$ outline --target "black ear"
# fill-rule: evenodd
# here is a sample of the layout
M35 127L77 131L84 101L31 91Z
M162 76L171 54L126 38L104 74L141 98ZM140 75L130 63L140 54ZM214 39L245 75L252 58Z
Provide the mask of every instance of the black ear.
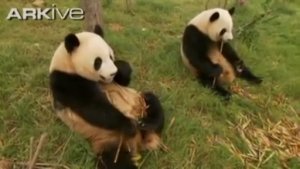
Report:
M210 22L213 22L219 18L219 14L220 13L216 12L212 14L210 18Z
M95 33L102 37L103 39L104 37L104 33L102 29L99 25L96 25L94 29L94 33Z
M73 50L79 46L80 44L79 40L75 34L70 34L66 36L65 39L64 43L65 45L66 50L70 53L74 51Z
M228 10L228 11L230 15L233 15L235 11L235 7L233 7Z

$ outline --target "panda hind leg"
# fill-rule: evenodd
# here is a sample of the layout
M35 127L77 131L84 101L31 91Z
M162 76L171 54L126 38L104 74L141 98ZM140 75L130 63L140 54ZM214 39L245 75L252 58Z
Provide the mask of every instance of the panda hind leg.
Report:
M140 128L145 131L153 131L157 133L157 134L161 134L162 131L164 126L164 122L165 118L163 109L161 104L157 96L151 92L144 92L143 95L147 106L146 113L147 113L146 117L142 118L139 123L140 124Z
M262 79L256 76L250 71L248 67L246 67L243 61L238 54L231 45L227 42L228 43L224 43L222 51L223 56L226 58L229 63L233 66L236 73L239 78L246 80L255 84L260 84L262 81ZM219 47L222 45L218 45Z
M261 78L254 75L249 69L250 68L248 68L242 64L240 67L238 64L237 71L238 77L252 83L256 84L260 84L262 83L262 79Z
M205 87L212 89L214 91L219 95L223 97L223 99L227 101L230 100L231 96L232 95L230 91L226 90L225 88L220 85L214 77L204 76L206 75L200 75L202 76L198 76L198 79L201 84Z
M115 147L108 149L104 150L101 154L102 155L98 155L97 169L138 169L137 165L136 165L132 159L132 156L128 150L122 149L119 151L118 158L116 162L114 162L116 155L118 151L118 146L115 146Z

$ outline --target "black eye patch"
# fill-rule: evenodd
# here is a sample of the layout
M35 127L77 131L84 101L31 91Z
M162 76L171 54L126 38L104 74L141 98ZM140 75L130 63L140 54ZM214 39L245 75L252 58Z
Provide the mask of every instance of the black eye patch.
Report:
M222 36L227 30L224 28L220 31L220 36Z
M101 66L102 62L102 59L99 57L97 57L94 62L94 68L95 70L99 70Z
M113 55L110 55L110 59L113 60L114 60L112 56Z

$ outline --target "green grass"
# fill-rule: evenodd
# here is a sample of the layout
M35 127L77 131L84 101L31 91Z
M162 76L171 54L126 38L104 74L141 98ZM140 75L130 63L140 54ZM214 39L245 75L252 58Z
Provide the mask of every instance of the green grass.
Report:
M123 1L114 1L104 7L104 13L106 40L113 46L118 58L127 60L133 65L134 71L131 86L140 90L152 90L159 95L166 113L166 129L163 135L164 143L172 150L168 153L158 151L144 154L146 161L142 168L151 169L196 169L243 168L243 164L222 145L210 143L207 138L214 136L231 138L237 146L244 147L241 138L229 128L228 121L235 123L243 116L247 116L259 125L268 118L275 122L283 118L289 118L296 122L300 122L299 114L300 110L300 28L300 4L298 0L283 1L277 0L272 6L274 18L267 21L268 17L244 32L233 41L234 46L257 75L262 76L264 81L261 86L254 86L239 80L240 86L244 86L246 90L259 97L258 101L235 95L229 105L223 103L207 89L201 87L181 62L179 49L181 34L186 23L199 12L204 9L204 0L136 0L133 8L135 15L133 16L126 12L126 7ZM52 111L48 85L48 68L53 52L67 33L82 31L82 21L61 20L51 21L10 21L4 20L11 7L24 7L28 1L12 0L1 2L0 10L0 157L10 158L22 161L28 160L30 136L37 138L44 132L48 133L48 141L39 157L39 161L54 163L61 163L69 166L73 169L81 168L88 169L94 168L93 155L88 144L78 135L70 131L65 125L60 122ZM263 12L262 1L251 1L245 6L238 7L234 17L235 28L251 22L253 17ZM261 167L266 169L281 168L276 155L270 161ZM78 6L78 1L72 0L56 2L58 8ZM281 95L285 96L287 100L286 104L275 104L274 99ZM292 169L300 168L300 159L293 159L289 164ZM210 1L209 7L213 7L219 1ZM176 118L174 123L169 129L168 126L172 118ZM289 107L294 107L297 113L291 111ZM48 5L55 1L49 0Z

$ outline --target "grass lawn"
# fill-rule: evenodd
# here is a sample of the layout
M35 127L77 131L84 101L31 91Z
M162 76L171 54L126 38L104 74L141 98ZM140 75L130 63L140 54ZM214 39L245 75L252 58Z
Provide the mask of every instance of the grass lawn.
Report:
M241 94L235 94L229 104L225 104L209 90L202 87L182 64L180 58L180 40L185 24L200 11L204 9L205 0L136 0L133 8L134 16L126 12L126 7L124 1L114 1L108 6L105 0L104 13L106 39L114 49L118 58L128 60L134 68L133 79L131 86L140 90L152 90L159 95L166 113L166 127L163 135L164 143L169 147L170 153L161 151L145 153L144 158L143 169L213 169L252 168L257 162L244 164L239 156L231 152L224 142L219 140L228 140L242 153L247 154L249 148L243 137L232 127L245 119L251 120L251 125L260 128L266 125L267 118L274 124L285 118L300 125L300 100L300 0L274 0L273 4L264 5L265 1L251 1L247 4L237 8L234 18L235 30L240 33L233 42L233 46L237 49L246 63L254 73L264 78L263 84L259 86L252 85L240 80L236 81L235 85L243 88L251 97ZM78 32L82 30L83 21L60 20L50 21L32 21L5 20L10 8L15 7L22 8L31 0L11 0L1 2L0 9L0 158L8 158L23 161L28 160L30 138L34 137L36 141L43 132L48 132L48 140L39 156L39 162L60 163L68 166L73 169L94 169L94 157L87 142L78 135L70 131L65 125L60 122L53 112L51 105L48 84L48 69L53 52L68 32ZM275 169L283 167L283 162L278 151L268 151L264 158L273 152L276 153L257 168ZM80 1L70 0L61 1L47 0L48 4L55 3L59 9L78 6ZM253 21L256 16L271 9L271 13L258 22L241 31L241 27ZM298 156L284 162L287 166L294 169L300 168L299 152ZM215 7L218 1L210 0L209 7Z

